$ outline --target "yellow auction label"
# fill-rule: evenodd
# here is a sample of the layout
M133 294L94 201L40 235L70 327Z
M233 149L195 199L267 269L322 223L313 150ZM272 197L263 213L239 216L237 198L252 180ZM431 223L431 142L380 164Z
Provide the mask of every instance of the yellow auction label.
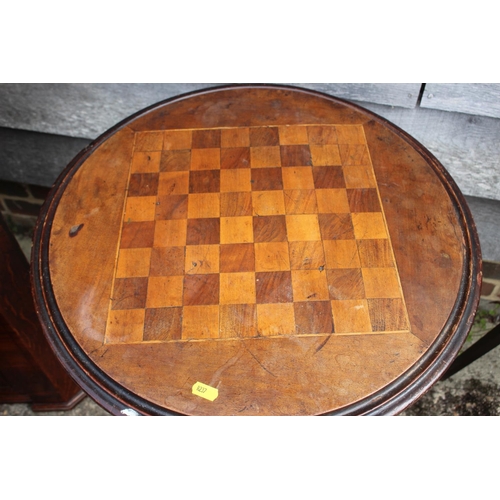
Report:
M218 396L218 389L212 387L207 385L200 382L196 382L192 388L192 393L210 401L214 401Z

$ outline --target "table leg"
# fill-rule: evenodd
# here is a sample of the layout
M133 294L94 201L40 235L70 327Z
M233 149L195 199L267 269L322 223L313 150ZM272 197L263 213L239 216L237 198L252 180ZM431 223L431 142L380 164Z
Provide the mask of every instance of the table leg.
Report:
M2 257L0 261L0 403L31 403L34 411L66 410L71 408L84 398L85 394L64 369L50 347L44 335L36 313L30 287L29 265L16 240L0 215L0 250Z
M497 325L465 351L457 357L441 380L445 380L453 375L499 345L500 345L500 325Z

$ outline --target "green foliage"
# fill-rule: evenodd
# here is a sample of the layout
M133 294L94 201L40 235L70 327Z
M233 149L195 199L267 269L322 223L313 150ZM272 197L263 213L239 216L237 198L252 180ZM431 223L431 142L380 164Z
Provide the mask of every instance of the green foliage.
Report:
M485 333L491 329L496 325L500 323L500 301L489 302L486 307L481 307L477 310L471 330L465 342L471 342L473 338Z

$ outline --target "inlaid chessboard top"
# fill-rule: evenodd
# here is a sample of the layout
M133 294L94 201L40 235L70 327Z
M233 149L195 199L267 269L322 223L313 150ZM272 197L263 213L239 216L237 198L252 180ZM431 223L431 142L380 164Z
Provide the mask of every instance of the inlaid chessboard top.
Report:
M73 160L60 177L41 212L41 219L35 232L32 264L34 296L42 325L60 360L90 395L114 415L133 410L140 414L239 415L395 414L411 403L440 378L466 337L479 298L480 264L477 236L464 199L439 161L407 133L367 110L327 95L290 87L249 85L204 90L164 101L139 112L107 131ZM194 390L202 384L219 395L208 400Z
M307 125L239 127L136 132L130 167L105 336L106 344L172 342L286 336L368 335L410 331L408 315L369 151L362 125Z

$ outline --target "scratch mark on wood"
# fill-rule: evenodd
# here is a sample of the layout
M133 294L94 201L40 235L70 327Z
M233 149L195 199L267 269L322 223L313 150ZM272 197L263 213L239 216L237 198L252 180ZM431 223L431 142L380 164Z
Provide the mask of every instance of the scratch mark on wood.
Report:
M326 344L331 338L332 336L330 335L328 336L327 336L325 340L315 349L315 354L319 352Z
M263 369L268 373L274 377L276 377L276 375L266 368L259 360L249 349L243 341L243 345L244 347L248 352Z

